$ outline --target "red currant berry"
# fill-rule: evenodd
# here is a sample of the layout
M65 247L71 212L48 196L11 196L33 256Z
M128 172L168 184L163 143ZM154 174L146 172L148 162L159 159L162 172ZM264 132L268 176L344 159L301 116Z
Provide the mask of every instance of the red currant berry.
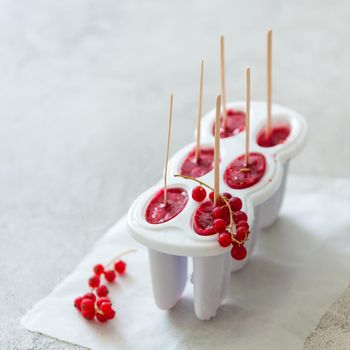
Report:
M212 212L211 214L214 219L223 219L224 217L224 208L222 207L215 207Z
M225 204L225 202L222 195L219 195L218 200L217 198L216 206L224 206Z
M231 234L227 232L223 232L225 233L221 233L218 238L218 242L221 247L228 247L232 242Z
M239 241L241 241L241 242L245 240L247 236L248 231L247 230L245 227L239 227L236 232L235 238Z
M114 270L108 270L104 272L105 279L109 282L113 282L116 278L116 274Z
M98 264L94 266L93 271L95 274L95 275L99 276L100 275L104 272L104 268L102 264Z
M100 307L100 309L103 314L107 314L111 312L112 308L111 304L108 302L103 302Z
M222 219L226 222L228 222L230 217L229 210L226 206L223 206L219 207L215 207L212 212L212 214L211 214L214 219Z
M232 195L230 193L226 192L222 193L222 196L228 200L232 198Z
M100 284L100 277L96 275L90 278L88 283L91 288L97 288Z
M82 311L82 315L85 319L92 320L94 319L95 315L95 310L89 310L85 311Z
M235 222L246 221L248 220L247 214L245 212L241 211L238 211L234 213L234 218Z
M77 308L80 312L81 310L81 305L83 298L84 297L78 297L74 300L74 304L75 308Z
M214 192L213 191L209 193L209 198L213 203L214 199Z
M236 197L232 197L229 201L230 206L233 212L239 211L242 207L242 202L240 198Z
M220 233L224 232L226 229L226 225L227 227L225 220L221 219L216 219L215 221L214 219L213 226L215 230L215 232Z
M106 297L102 297L98 299L96 303L97 307L100 308L100 307L104 302L112 304L111 303L111 302L109 298Z
M237 227L245 227L248 231L249 229L249 225L247 221L239 221L237 225Z
M236 243L234 243L232 248L231 251L231 256L236 260L242 260L246 257L247 253L246 249L243 245L239 245Z
M122 260L120 260L115 263L114 267L117 273L118 272L120 274L124 274L124 273L126 269L126 263Z
M219 195L216 203L215 203L217 206L221 206L225 204L224 200L223 200L221 195ZM209 197L209 198L213 203L214 201L214 192L210 192Z
M88 298L86 298L82 300L81 305L81 310L84 311L89 311L94 310L95 303L90 299Z
M92 292L85 294L83 297L83 299L91 299L94 303L96 300L96 295L93 293Z
M108 321L108 320L105 315L100 313L96 313L96 318L100 323L104 323Z
M202 202L206 197L206 190L201 186L197 186L193 188L192 192L192 196L193 200L197 201L198 202Z
M116 313L112 308L110 312L105 314L105 317L109 320L113 319L115 316Z
M104 285L102 285L97 288L96 293L99 297L103 297L107 296L109 292L108 288Z
M223 220L228 224L230 220L230 211L228 207L226 206L224 206L223 209Z

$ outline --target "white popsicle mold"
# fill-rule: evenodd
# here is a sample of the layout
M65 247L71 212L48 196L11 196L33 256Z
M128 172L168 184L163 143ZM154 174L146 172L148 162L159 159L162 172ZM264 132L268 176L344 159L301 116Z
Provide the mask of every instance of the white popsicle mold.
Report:
M194 310L199 319L208 320L215 315L225 295L231 272L243 268L252 253L261 228L272 224L277 216L283 197L289 160L301 150L306 137L307 127L304 118L297 113L283 106L274 104L272 108L273 124L287 123L292 131L284 143L269 148L261 147L256 142L257 134L266 124L266 102L251 102L251 122L250 151L262 153L266 159L266 172L260 181L252 187L238 190L231 189L224 181L223 173L231 161L245 152L245 132L221 140L220 185L220 192L228 192L241 198L243 202L243 210L247 213L250 232L249 240L245 243L248 254L243 261L234 261L230 255L230 247L222 249L217 242L217 234L209 236L198 235L192 228L192 218L199 204L191 199L191 190L198 184L193 181L174 177L178 173L183 161L191 150L195 148L195 143L189 144L176 153L169 161L168 188L180 187L188 191L188 201L184 209L173 219L161 224L149 224L145 219L145 209L152 198L163 186L162 180L138 197L132 205L128 213L128 225L134 238L149 249L149 256L155 302L162 309L170 309L175 305L181 296L187 282L187 257L193 257ZM202 117L202 147L213 147L214 141L212 130L215 118L215 109ZM245 102L237 102L226 105L228 109L245 111ZM213 170L198 179L213 186Z

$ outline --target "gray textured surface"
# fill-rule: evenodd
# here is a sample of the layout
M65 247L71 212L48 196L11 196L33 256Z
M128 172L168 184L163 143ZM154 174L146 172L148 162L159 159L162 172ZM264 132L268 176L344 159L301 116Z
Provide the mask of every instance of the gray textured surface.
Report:
M226 35L228 90L230 98L240 99L244 98L244 69L247 64L252 66L253 99L263 99L265 94L264 71L265 30L271 27L275 30L274 99L305 114L310 124L310 142L304 153L293 163L291 171L304 174L349 176L350 164L340 162L349 157L350 139L345 131L350 129L348 89L350 52L347 48L350 8L349 1L225 1L219 2L199 1L166 1L62 0L58 1L36 0L0 0L0 159L1 163L0 180L0 299L0 349L67 349L68 345L40 336L31 334L20 328L18 321L24 312L62 280L89 250L93 242L117 219L125 212L135 195L145 189L161 175L168 96L170 92L175 92L173 150L192 140L192 128L194 124L199 62L202 57L206 59L204 101L204 110L211 108L218 90L218 39L221 32Z
M334 303L323 317L315 330L306 340L304 350L327 350L331 349L340 350L348 350L350 347L350 285L342 296Z

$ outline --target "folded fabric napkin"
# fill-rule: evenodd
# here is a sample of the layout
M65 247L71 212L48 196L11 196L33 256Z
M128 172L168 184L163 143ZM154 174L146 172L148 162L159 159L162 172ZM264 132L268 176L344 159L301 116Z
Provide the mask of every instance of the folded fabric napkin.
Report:
M199 321L194 314L192 299L192 283L188 283L183 297L170 312L159 310L153 302L146 249L129 237L127 230L126 220L124 217L96 243L92 251L71 274L46 297L33 307L22 319L21 323L26 329L42 333L52 337L98 350L121 349L214 349L301 349L305 339L313 329L332 302L338 297L348 284L350 277L350 181L343 179L334 180L294 176L289 179L284 205L279 218L275 224L260 235L256 250L245 269L232 275L228 298L212 321ZM87 280L91 275L92 266L98 262L106 262L119 253L134 248L138 251L123 257L129 267L125 277L119 277L116 283L110 285L110 296L117 311L117 318L105 324L84 320L73 306L74 298L88 291Z

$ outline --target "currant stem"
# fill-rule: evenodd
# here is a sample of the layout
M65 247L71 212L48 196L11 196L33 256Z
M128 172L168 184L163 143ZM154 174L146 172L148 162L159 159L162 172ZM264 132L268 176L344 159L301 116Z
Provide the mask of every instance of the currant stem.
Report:
M222 199L229 210L230 216L229 230L230 230L232 240L240 245L244 244L245 243L247 239L247 234L243 241L239 241L234 237L233 226L233 222L234 222L233 218L233 214L230 204L229 206L229 202L224 196L220 195L220 199ZM186 179L191 180L196 182L202 186L206 187L212 191L214 191L214 189L210 186L203 182L190 176L183 175L179 174L177 174L173 176L176 177L180 177ZM242 168L241 171L248 171L249 173L250 169L248 168Z
M105 314L96 306L95 307L95 312L100 314L103 315Z
M227 199L224 196L220 196L223 201L224 201L226 206L228 207L230 215L230 219L229 228L230 229L232 238L234 239L233 234L233 215L232 210Z
M130 249L128 250L123 252L119 254L106 264L106 268L113 264L119 259L124 256L128 254L137 252L137 250L135 249Z
M205 183L190 176L183 175L179 174L175 174L177 175L174 175L174 177L179 177L190 180L194 181L198 183L202 186L206 187L212 191L214 191L214 189Z

